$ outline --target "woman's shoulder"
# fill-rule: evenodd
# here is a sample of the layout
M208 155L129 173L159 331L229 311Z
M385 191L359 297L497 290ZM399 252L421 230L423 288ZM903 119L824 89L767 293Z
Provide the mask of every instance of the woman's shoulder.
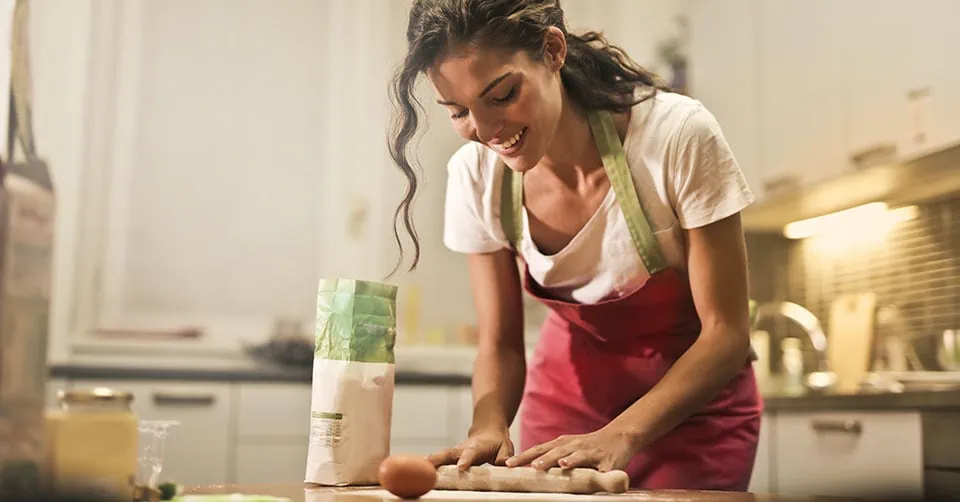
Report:
M656 135L667 142L676 145L704 139L719 134L720 127L717 120L704 103L697 99L680 93L661 90L648 99L634 106L631 122L634 127L630 128L631 134L643 136Z
M504 168L497 160L496 154L481 144L474 142L468 142L457 149L450 157L447 167L447 183L445 209L444 240L447 247L454 251L467 253L488 252L509 246L499 221L499 212L497 206L499 200L498 181L503 177L497 173Z
M497 155L482 144L473 141L469 141L456 149L449 159L447 166L448 175L469 179L478 184L489 183L494 178L497 168Z

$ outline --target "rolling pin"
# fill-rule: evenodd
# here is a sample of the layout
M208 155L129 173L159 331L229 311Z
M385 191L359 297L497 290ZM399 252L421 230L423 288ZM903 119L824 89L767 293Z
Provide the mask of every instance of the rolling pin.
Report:
M461 472L455 465L445 465L438 467L436 489L443 490L522 492L539 492L581 494L590 494L598 492L623 493L629 488L629 477L626 472L617 470L603 473L591 468L571 468L564 469L555 467L543 472L531 467L508 467L485 464L478 466L472 466Z

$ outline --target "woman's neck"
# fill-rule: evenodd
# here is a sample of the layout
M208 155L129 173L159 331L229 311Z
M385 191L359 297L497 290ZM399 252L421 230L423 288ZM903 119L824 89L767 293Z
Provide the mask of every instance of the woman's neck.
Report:
M549 171L568 186L575 187L598 169L602 169L602 164L586 111L581 108L564 92L559 121L554 137L539 165L544 170Z

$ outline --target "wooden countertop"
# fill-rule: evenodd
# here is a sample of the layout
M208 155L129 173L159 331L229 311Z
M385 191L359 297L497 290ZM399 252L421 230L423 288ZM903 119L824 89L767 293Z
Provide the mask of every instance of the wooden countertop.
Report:
M834 500L839 502L852 499L815 497L798 497L769 494L736 493L693 491L669 491L638 491L615 495L610 494L580 495L537 493L475 492L432 491L419 499L425 501L448 500L473 501L484 501L488 500L528 502L555 501L586 502L619 500L628 501L662 502L781 502L821 501ZM293 502L352 502L401 500L379 487L356 487L340 488L293 484L280 485L211 485L188 487L183 494L225 494L266 495L289 498Z

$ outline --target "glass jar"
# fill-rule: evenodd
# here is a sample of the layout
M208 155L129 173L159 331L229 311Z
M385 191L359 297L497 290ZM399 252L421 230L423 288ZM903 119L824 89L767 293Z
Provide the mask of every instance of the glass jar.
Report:
M137 466L138 436L138 421L131 409L132 393L99 387L91 389L68 389L59 391L59 409L47 413L47 445L50 474L56 489L72 492L93 492L111 497L121 497L126 500L132 500Z

